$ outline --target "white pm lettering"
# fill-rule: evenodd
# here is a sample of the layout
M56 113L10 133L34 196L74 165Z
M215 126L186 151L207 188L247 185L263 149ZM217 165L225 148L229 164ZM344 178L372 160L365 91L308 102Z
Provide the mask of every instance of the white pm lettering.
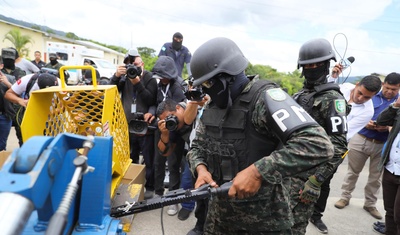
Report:
M291 106L292 109L302 122L306 122L307 120L304 116L304 114L308 116L310 115L301 107L299 106Z
M278 125L282 132L284 132L289 128L284 124L284 120L288 119L290 117L290 113L286 110L285 109L282 109L278 110L274 113L272 115L273 118ZM307 120L308 119L304 116L309 114L301 107L295 106L290 106L293 111L300 120L302 122L306 122Z
M290 117L289 113L284 109L279 109L281 110L278 110L274 113L272 115L273 118L278 125L282 132L285 132L287 129L286 125L282 122L286 119Z
M332 127L332 133L336 133L339 132L338 128L339 126L343 126L343 131L347 132L347 121L346 116L335 116L330 118L331 119Z

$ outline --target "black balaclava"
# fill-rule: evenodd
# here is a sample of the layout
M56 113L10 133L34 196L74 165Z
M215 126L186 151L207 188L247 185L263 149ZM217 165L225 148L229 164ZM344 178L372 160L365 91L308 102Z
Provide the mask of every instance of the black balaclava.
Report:
M174 34L172 40L172 48L177 51L181 49L182 47L183 40L183 35L180 33L178 32ZM182 41L179 42L174 39L175 38L177 38L182 39Z
M8 58L4 59L3 57L3 60L4 68L12 70L15 70L15 60Z
M302 75L304 75L305 79L304 84L306 88L311 88L318 85L327 83L327 76L329 73L330 62L329 61L325 61L323 66L318 67L314 68L306 69L303 67Z
M50 59L51 66L52 64L53 66L57 64L58 63L57 59Z
M240 94L244 88L248 83L250 81L247 77L244 72L242 72L234 77L234 81L230 89L231 93L231 96L232 100L235 100Z
M214 79L215 83L210 89L203 87L204 91L211 97L212 102L214 102L216 106L222 109L228 108L232 105L232 101L236 99L247 84L249 80L243 72L235 76L230 75L226 74L222 74L218 75L210 79Z
M215 79L215 84L210 88L203 88L205 93L207 93L210 97L213 103L219 108L224 109L227 107L230 100L229 98L230 94L228 85L229 85L227 80L231 78L233 77L229 78L213 78L211 79Z

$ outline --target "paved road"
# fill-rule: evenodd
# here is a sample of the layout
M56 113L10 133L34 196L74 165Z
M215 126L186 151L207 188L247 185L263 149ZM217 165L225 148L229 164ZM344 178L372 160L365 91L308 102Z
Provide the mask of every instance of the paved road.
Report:
M331 191L326 210L323 219L327 226L331 235L354 235L358 234L362 235L375 234L372 230L372 223L377 220L363 210L363 189L366 183L368 174L368 166L366 166L360 175L356 188L349 206L341 210L335 208L334 204L340 197L341 192L340 187L347 169L347 162L346 158L339 168L331 182ZM162 223L165 235L186 235L187 232L194 227L196 220L193 214L185 221L181 221L175 216L170 216L166 213L167 207L163 210L159 209L141 213L135 216L129 235L158 235L162 234ZM15 134L14 129L12 129L7 146L8 152L18 147L18 143ZM315 235L320 234L310 223L307 229L306 235ZM382 195L380 194L377 207L383 216L384 214Z
M331 182L331 191L326 210L323 219L327 226L331 235L354 235L358 234L362 235L375 234L372 230L372 222L378 221L362 209L364 201L363 190L366 183L368 174L368 166L364 168L361 174L349 206L341 210L334 207L334 203L340 199L341 190L340 190L343 179L347 170L347 161L346 158L339 168ZM130 235L158 235L162 234L161 223L161 209L145 212L136 215L132 225ZM166 212L167 208L165 206L162 217L165 235L186 235L187 232L194 227L196 220L193 214L185 221L181 221L175 216L169 216ZM306 235L314 235L321 234L312 224L309 224ZM378 210L384 215L382 196L381 193L377 205Z

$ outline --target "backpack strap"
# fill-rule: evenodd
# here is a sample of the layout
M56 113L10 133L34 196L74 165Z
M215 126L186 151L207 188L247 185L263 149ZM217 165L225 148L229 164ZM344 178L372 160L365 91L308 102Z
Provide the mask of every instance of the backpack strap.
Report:
M24 98L25 98L29 99L30 95L30 93L29 95L30 91L40 75L38 72L37 74L33 75L30 79L26 87Z

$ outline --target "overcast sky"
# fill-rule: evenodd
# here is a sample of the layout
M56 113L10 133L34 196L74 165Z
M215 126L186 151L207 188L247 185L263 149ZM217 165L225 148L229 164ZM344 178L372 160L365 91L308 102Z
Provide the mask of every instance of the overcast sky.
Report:
M172 40L172 35L179 30L184 36L183 44L193 53L204 42L215 37L228 37L237 43L252 64L269 65L281 72L292 72L296 69L299 48L305 42L314 38L324 38L330 41L336 51L336 58L356 57L352 67L344 71L345 76L351 71L350 76L366 75L375 72L385 74L395 71L400 73L400 0L337 0L333 1L309 0L244 0L240 1L230 0L152 0L134 1L112 0L71 0L67 1L51 0L0 0L0 14L17 19L48 26L54 29L74 33L80 37L126 48L135 47L147 47L155 49L157 54L163 44Z

